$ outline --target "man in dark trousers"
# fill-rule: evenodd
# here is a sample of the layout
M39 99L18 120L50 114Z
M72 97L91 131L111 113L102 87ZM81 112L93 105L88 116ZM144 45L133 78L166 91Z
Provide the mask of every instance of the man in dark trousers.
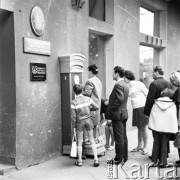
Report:
M148 117L150 116L151 110L153 106L154 102L154 100L160 98L161 96L161 92L166 88L171 88L171 86L170 82L169 82L163 78L164 73L161 66L155 66L153 70L153 77L154 81L150 84L146 102L144 109L144 114ZM154 140L153 145L152 156L153 166L157 166L158 165L161 167L165 167L167 164L168 144L169 142L169 134L167 133L163 133L159 132L152 130ZM157 120L158 122L158 118L157 116Z
M127 102L129 93L129 90L127 85L123 78L124 76L125 71L122 67L116 66L114 69L113 76L113 80L117 81L116 82L116 83L109 98L109 103L108 108L105 114L106 119L111 119L113 128L115 144L115 151L116 155L115 156L114 161L122 164L127 161L128 157L128 143L126 131L126 122L128 118L127 106Z

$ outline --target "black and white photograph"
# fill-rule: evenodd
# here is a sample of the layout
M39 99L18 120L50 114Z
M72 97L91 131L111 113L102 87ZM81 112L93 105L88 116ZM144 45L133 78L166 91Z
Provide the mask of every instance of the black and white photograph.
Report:
M109 180L144 179L155 180L180 179L180 0L0 0L0 180Z

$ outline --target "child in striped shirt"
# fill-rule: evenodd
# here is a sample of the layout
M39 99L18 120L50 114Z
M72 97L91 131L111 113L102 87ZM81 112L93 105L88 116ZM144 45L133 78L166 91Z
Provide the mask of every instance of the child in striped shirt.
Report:
M73 87L73 90L76 95L76 97L73 101L72 99L71 110L71 117L73 125L74 131L75 133L75 130L77 134L78 146L78 161L74 163L76 164L74 165L81 167L82 165L82 151L83 135L83 131L86 130L88 134L90 142L91 142L92 148L94 155L94 165L95 167L99 166L99 161L97 155L97 150L96 145L94 141L93 132L93 124L91 115L91 111L95 111L99 109L99 107L90 97L84 96L82 94L83 87L81 85L77 84L76 83Z

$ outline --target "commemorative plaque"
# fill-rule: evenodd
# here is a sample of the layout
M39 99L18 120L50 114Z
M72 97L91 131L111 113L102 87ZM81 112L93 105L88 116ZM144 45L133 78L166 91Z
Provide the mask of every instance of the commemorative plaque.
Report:
M24 36L23 40L24 52L27 53L39 54L44 55L49 55L47 56L51 55L51 43L47 41L45 41L29 38L25 38Z
M46 79L46 64L40 63L30 63L30 80L33 81L45 81Z
M31 12L31 16L30 19L32 28L34 32L37 36L41 36L43 34L45 26L45 20L44 15L42 10L39 6L35 6L35 8L34 6Z

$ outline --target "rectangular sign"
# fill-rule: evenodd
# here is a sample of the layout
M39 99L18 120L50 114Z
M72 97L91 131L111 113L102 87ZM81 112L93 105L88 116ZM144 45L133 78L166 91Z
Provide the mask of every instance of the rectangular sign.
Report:
M29 53L38 54L47 55L51 55L51 46L50 42L46 41L38 40L37 39L25 38L24 36L23 40L24 38L23 46L24 44L24 52Z
M30 63L30 80L33 81L45 81L46 79L46 64L40 63Z

